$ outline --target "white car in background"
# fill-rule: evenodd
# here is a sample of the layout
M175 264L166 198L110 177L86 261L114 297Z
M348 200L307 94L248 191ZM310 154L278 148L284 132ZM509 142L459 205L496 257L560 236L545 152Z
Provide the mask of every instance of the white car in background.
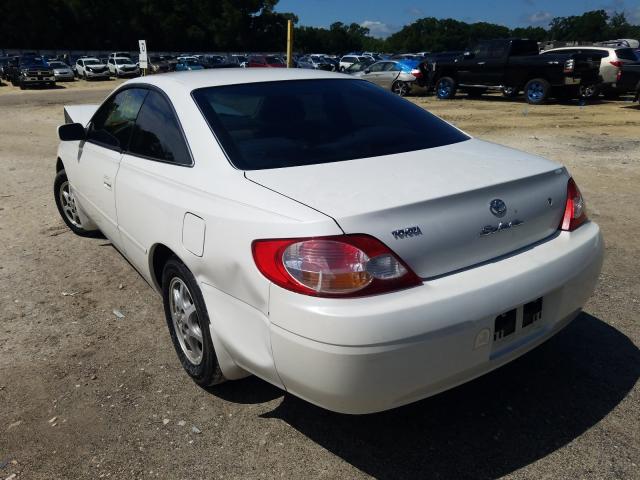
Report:
M360 62L364 60L369 60L373 57L365 56L350 55L346 55L341 57L339 61L338 67L341 72L345 70L355 63Z
M140 70L138 66L130 58L126 57L112 57L108 59L107 66L109 71L111 75L117 78L124 77L128 77L139 76Z
M81 57L76 62L76 70L78 77L82 78L86 80L93 79L108 79L110 76L107 66L97 58L91 57Z
M366 81L335 73L298 69L232 69L149 76L125 82L100 105L64 107L68 123L59 127L60 141L54 186L55 200L63 220L76 234L91 235L100 230L163 298L168 330L184 370L202 387L253 374L317 405L339 412L366 413L397 407L435 394L482 375L522 355L554 335L576 317L594 289L603 259L603 242L598 225L588 220L582 195L565 167L546 159L473 138L421 108Z
M622 66L627 63L635 63L639 61L634 49L629 47L612 47L590 46L576 46L574 47L567 47L555 48L544 51L541 55L550 54L578 54L589 55L600 61L600 69L601 83L597 85L589 85L581 86L581 95L586 98L591 98L596 97L602 92L606 97L615 98L621 93L626 93L619 91L617 83L620 79Z

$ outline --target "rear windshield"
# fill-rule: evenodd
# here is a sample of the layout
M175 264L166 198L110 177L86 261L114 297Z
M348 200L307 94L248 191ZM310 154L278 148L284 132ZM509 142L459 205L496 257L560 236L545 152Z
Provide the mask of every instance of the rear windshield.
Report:
M195 90L192 95L230 160L238 168L244 170L268 169L334 162L434 148L467 140L467 136L422 108L364 80L322 79L254 83L203 88Z
M625 48L621 49L617 49L615 52L618 59L622 59L626 60L637 61L639 60L634 49L630 48Z

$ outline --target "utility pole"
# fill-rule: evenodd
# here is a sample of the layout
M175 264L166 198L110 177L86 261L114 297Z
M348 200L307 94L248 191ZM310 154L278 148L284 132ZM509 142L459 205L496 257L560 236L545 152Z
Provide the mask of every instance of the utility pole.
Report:
M290 18L287 22L287 68L293 68L293 22Z

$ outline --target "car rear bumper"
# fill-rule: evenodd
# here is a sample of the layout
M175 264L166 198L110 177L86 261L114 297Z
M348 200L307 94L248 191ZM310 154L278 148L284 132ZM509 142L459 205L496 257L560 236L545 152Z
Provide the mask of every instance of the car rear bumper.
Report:
M345 413L371 413L410 403L446 390L490 371L520 356L551 337L575 318L595 287L603 259L603 241L597 224L589 223L572 232L564 232L514 255L464 271L426 282L422 286L400 292L361 299L320 299L300 295L272 286L269 309L272 353L279 378L289 392L327 409ZM516 309L516 332L503 339L494 341L495 316ZM543 298L542 319L523 327L523 305L539 298Z

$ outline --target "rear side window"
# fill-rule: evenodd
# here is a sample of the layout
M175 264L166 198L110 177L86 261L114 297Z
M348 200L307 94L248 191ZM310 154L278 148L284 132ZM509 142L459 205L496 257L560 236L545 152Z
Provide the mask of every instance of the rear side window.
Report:
M510 56L526 56L537 55L539 52L539 48L537 42L533 41L523 40L525 41L520 40L520 41L517 40L512 42Z
M616 56L619 58L617 59L636 61L640 60L636 55L636 52L631 48L622 48L624 49L619 49L615 50Z
M458 130L418 106L364 80L342 79L322 79L254 83L203 88L194 91L192 95L230 160L238 168L244 170L268 169L343 161L427 149L464 141L469 138Z
M192 161L183 135L174 112L167 100L158 92L150 90L137 117L129 149L130 153L155 160L183 165L191 165Z
M133 126L141 106L147 94L147 90L134 88L129 88L118 93L104 103L93 117L88 129L87 138L91 142L118 149L126 149L133 129Z
M578 51L580 52L578 53L591 55L594 58L598 58L600 59L605 58L609 56L609 51L605 50L593 49L586 49Z

